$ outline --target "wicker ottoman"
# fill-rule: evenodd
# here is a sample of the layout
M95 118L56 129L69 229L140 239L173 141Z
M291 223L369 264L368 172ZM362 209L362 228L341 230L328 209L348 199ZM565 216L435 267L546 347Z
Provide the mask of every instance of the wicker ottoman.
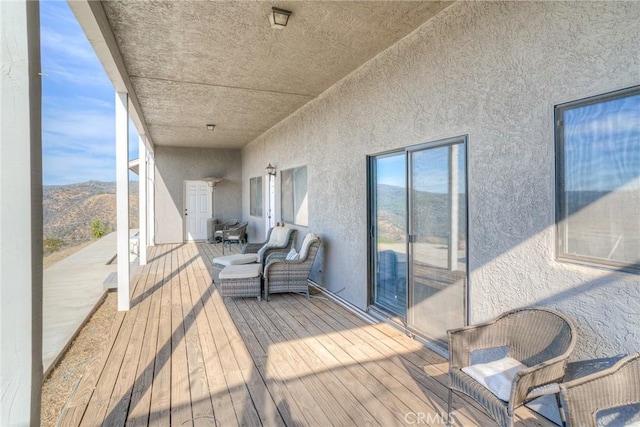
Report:
M233 265L251 264L257 262L258 258L257 254L236 254L234 255L230 255L218 257L212 259L212 275L215 282L218 283L219 279L219 274L225 267Z
M261 292L262 264L254 264L232 265L223 268L219 275L219 288L222 296L241 297L257 297L258 300L261 300Z

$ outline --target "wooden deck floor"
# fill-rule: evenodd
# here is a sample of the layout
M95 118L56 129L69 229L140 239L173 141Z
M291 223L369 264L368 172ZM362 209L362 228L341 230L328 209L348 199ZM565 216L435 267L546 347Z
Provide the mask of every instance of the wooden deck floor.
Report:
M92 364L61 417L60 426L96 425L251 426L348 426L445 425L439 415L446 412L447 361L386 324L369 324L336 304L318 295L310 299L290 294L273 295L268 303L254 298L233 299L221 297L211 279L210 260L221 248L205 244L158 245L150 250L149 264L141 270L133 288L132 310L117 314L104 355ZM458 396L454 400L456 426L493 426L493 422L471 403ZM548 426L553 425L525 409L519 412L519 426Z

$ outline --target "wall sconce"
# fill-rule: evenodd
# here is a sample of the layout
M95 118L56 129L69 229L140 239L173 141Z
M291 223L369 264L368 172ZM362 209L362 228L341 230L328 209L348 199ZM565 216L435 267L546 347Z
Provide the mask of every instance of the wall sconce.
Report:
M276 167L270 164L266 167L266 171L268 175L275 175L276 173Z
M215 127L215 124L207 124L206 126L209 131L213 131Z
M293 12L282 9L276 7L272 7L272 12L269 16L269 20L272 28L282 29L287 26L289 18Z

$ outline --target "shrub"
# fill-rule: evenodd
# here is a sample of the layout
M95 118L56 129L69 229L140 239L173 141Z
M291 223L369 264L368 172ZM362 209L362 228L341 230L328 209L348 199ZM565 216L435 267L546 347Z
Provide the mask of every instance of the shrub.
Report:
M96 218L91 221L91 225L92 235L94 239L99 239L108 233L108 225L99 219Z

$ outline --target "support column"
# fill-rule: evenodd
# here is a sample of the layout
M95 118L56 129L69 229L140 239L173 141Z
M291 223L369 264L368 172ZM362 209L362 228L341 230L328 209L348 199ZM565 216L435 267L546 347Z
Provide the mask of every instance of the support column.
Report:
M130 289L129 234L129 181L128 154L129 150L128 137L128 94L123 92L115 92L115 132L116 154L116 180L117 188L116 192L117 212L117 267L118 289L118 311L127 311L130 307Z
M0 426L40 426L40 409L43 368L42 363L42 181L41 104L39 5L37 1L18 0L9 2L0 1L0 49L2 68L0 75L0 191L2 201L0 205L0 385L2 392L0 399Z
M147 178L148 185L147 189L148 201L147 207L148 217L148 238L149 246L155 246L155 161L153 152L149 152L148 155L148 180Z
M147 247L148 243L147 210L147 170L148 166L147 157L147 152L144 135L140 135L138 144L139 160L139 241L139 261L140 265L147 265Z

